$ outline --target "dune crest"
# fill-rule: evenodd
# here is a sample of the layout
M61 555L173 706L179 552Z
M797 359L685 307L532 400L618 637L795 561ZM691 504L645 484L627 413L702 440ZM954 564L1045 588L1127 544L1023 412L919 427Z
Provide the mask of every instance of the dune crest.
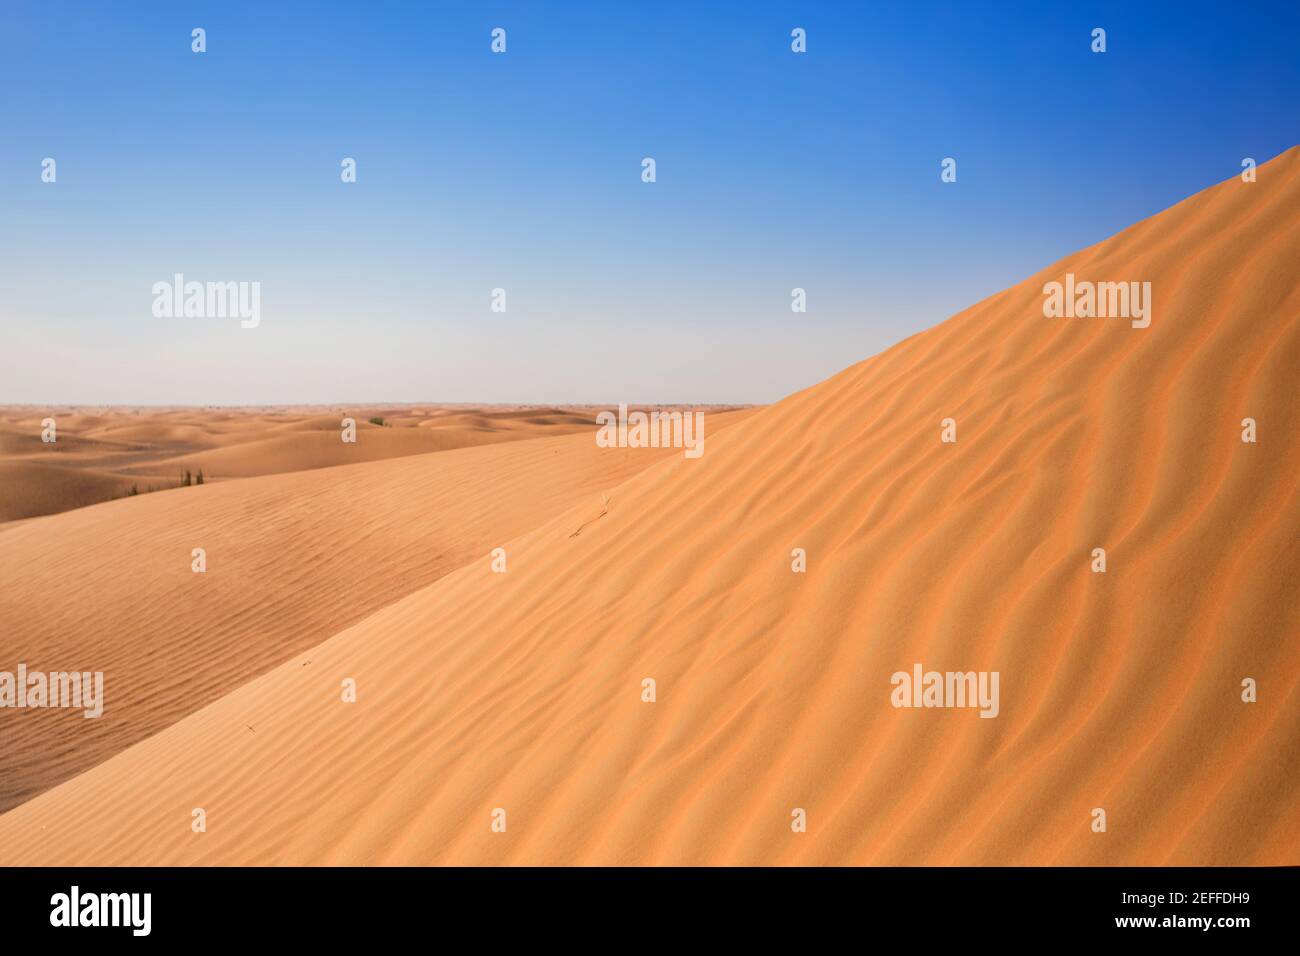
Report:
M1221 183L845 371L714 434L698 461L670 455L612 488L603 507L588 500L511 541L508 573L469 564L376 613L93 769L0 816L0 847L9 863L824 864L1294 864L1300 861L1300 550L1300 410L1294 377L1300 365L1300 149L1259 168L1258 183ZM971 709L891 707L891 675L919 664L940 672L999 672L1001 707L993 720ZM1151 282L1151 323L1044 316L1043 285L1070 273L1094 281ZM207 833L190 832L193 807L207 810ZM1258 703L1241 701L1245 677L1258 681ZM1258 422L1258 442L1241 441L1243 418ZM340 700L342 680L356 680L357 703ZM508 813L505 833L490 828L495 808ZM1092 571L1095 548L1106 549L1106 572ZM793 550L806 552L806 572L792 572ZM1091 828L1096 808L1106 811L1106 833Z

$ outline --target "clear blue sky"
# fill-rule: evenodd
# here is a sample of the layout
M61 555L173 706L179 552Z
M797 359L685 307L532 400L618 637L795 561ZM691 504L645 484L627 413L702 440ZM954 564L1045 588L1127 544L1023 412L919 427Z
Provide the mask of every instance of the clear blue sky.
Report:
M1295 3L816 3L77 3L7 1L0 10L0 333L0 402L232 404L388 401L571 402L767 402L811 384L1142 218L1300 142L1300 14ZM154 318L151 285L180 271L189 279L261 282L261 326L242 330L237 320ZM790 52L790 29L807 28L808 54ZM490 53L490 29L507 29L508 53ZM340 183L341 158L357 159L358 183ZM940 183L939 162L957 158L958 183ZM807 289L809 312L790 312L790 289ZM1107 29L1108 53L1090 52L1090 30ZM641 183L642 157L657 159L658 182ZM208 52L191 53L190 30L206 28ZM507 289L507 313L489 311L492 288ZM42 184L40 162L56 158L58 183Z

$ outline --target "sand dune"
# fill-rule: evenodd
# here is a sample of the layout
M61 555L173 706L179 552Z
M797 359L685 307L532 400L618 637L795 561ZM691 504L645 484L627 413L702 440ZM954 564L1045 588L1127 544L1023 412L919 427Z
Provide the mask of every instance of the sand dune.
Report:
M204 472L206 482L328 467L501 442L593 430L594 411L584 408L505 408L454 406L339 407L326 414L318 407L234 410L113 408L91 413L79 408L0 407L0 474L5 492L0 505L0 522L64 511L125 496L131 489L143 494L181 486L183 471ZM356 443L341 442L342 417L354 419L358 433ZM57 441L47 444L40 439L45 418L56 421Z
M1259 182L1220 184L828 380L712 434L702 459L665 458L511 541L509 572L495 575L484 556L387 606L108 761L0 816L0 851L9 863L1284 864L1300 863L1300 550L1300 409L1293 377L1300 366L1300 150L1259 168ZM1151 281L1155 315L1145 330L1121 320L1044 318L1042 285L1068 272L1091 279ZM891 707L891 675L918 662L937 670L996 670L1001 676L1000 713ZM307 528L294 540L310 556L341 545L335 530ZM1240 441L1242 418L1258 421L1258 444ZM1241 702L1242 678L1258 680L1259 702ZM807 549L807 573L791 573L791 549ZM206 809L207 833L190 831L193 807ZM1089 570L1095 547L1107 549L1107 573ZM956 419L957 442L940 442L942 419ZM357 703L340 701L343 679L357 680ZM807 833L791 832L793 809L807 811ZM506 809L507 831L491 832L493 808ZM1106 810L1108 831L1092 832L1092 809ZM657 681L657 701L642 702L642 679Z
M415 427L389 428L364 423L358 426L361 433L354 448L341 442L338 430L295 432L136 466L129 473L150 474L159 472L161 468L203 470L222 478L255 476L321 468L361 461L372 461L512 440L518 436L510 431L478 431L461 428L428 429Z
M135 483L127 477L88 468L67 468L43 461L21 460L0 460L0 487L5 491L0 497L0 523L86 506L125 496Z
M596 447L590 419L586 433L154 493L34 520L0 531L0 621L0 670L12 671L20 660L33 669L103 671L111 699L103 717L87 721L78 712L54 710L0 711L6 743L0 750L0 808L8 808L185 716L288 658L583 500L599 503L601 493L674 449L622 450L612 455ZM191 553L196 547L205 549L208 571L193 573ZM717 427L747 412L718 416Z

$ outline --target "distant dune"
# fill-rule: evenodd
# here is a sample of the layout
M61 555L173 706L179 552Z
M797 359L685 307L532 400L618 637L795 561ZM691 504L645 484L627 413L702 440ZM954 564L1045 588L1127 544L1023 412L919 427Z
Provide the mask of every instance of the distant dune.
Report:
M323 508L300 482L261 478L191 497L170 493L59 516L82 556L101 542L100 570L61 574L53 527L31 522L0 534L6 594L55 604L69 588L119 608L94 644L152 642L132 620L159 599L191 662L239 657L226 632L277 635L276 620L346 596L350 576L402 579L398 587L332 635L92 768L0 816L0 860L27 864L1300 864L1300 423L1300 149L1261 167L1257 184L1227 180L817 385L711 433L702 458L574 444L600 478L552 495L547 520L499 522L496 536L472 530L545 480L542 460L519 457L550 445L528 442L320 472ZM1154 320L1143 330L1122 319L1045 318L1043 285L1068 273L1096 281L1150 281ZM995 720L966 709L894 708L890 676L917 663L942 671L998 671L1002 696ZM109 675L109 707L140 707L140 685L164 671L143 646ZM439 497L435 475L456 454L468 462L458 482L512 484L484 499ZM39 766L86 746L88 721L67 720L30 761ZM228 553L199 585L172 555L200 538ZM456 568L423 585L400 556L448 548ZM263 591L229 616L184 592L196 587ZM87 638L76 616L41 626L60 662ZM360 481L374 468L391 474L386 490L344 505L332 481ZM113 544L148 506L176 511L151 518L175 536ZM513 528L507 573L493 573L485 546ZM252 529L265 514L269 542L223 530L234 515ZM167 598L133 602L130 591L166 579ZM615 481L603 458L645 460ZM1258 681L1258 703L1242 702L1242 679ZM1257 421L1258 442L1242 442L1242 419ZM412 499L431 514L392 519ZM191 832L192 809L206 811L207 833ZM806 551L807 572L792 572L792 550ZM1093 573L1094 548L1107 551L1106 573ZM356 703L340 700L345 679L356 680ZM941 442L943 420L953 419L956 443ZM1093 832L1094 809L1106 811L1107 832ZM656 681L656 701L642 701L644 679ZM795 811L806 812L807 832L791 830ZM435 543L454 518L453 546ZM9 575L36 566L16 589Z
M213 410L197 409L108 408L92 412L77 408L0 407L0 478L5 492L0 502L0 522L66 511L136 493L149 493L182 486L184 472L204 472L205 483L380 460L479 445L594 430L594 410L583 408L504 408L463 406L342 406L327 413L320 407ZM341 425L344 416L354 419L360 437L356 443L343 443ZM42 422L49 416L56 422L56 442L42 442Z

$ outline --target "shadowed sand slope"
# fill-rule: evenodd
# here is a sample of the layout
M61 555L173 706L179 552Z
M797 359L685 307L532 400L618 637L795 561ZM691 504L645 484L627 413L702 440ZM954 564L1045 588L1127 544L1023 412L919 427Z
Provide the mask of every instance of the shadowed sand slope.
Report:
M675 450L600 449L590 420L585 433L159 492L0 528L0 670L13 672L19 661L38 671L104 671L107 702L103 717L91 720L72 710L0 710L0 808L7 808L105 759L373 612L473 560L581 501L600 503L600 493ZM207 570L200 575L191 570L193 548L205 549ZM748 412L716 416L715 427Z
M1259 183L1218 185L865 362L719 432L701 459L665 458L612 490L606 511L592 500L510 542L508 574L477 561L369 617L118 756L0 817L0 848L17 863L493 863L1300 864L1300 579L1296 372L1300 365L1300 158L1295 150L1259 169ZM1087 281L1150 281L1155 312L1147 330L1118 319L1044 318L1042 285L1069 272ZM891 707L891 675L919 663L937 671L982 670L1000 673L1000 713ZM342 546L323 529L303 552ZM1244 417L1258 421L1258 443L1241 442ZM1090 572L1093 548L1107 549L1107 572ZM940 442L942 419L956 419L957 443ZM1258 703L1241 701L1244 677L1258 681ZM807 573L791 573L793 548L806 549ZM190 831L194 807L207 811L207 833ZM357 681L357 702L341 702L340 681ZM792 832L793 809L807 811L807 833ZM1107 832L1092 832L1093 808L1106 810ZM506 832L491 832L493 809L506 810ZM656 680L657 701L642 701L643 679Z
M0 523L42 515L102 502L127 495L134 482L129 478L88 468L68 468L38 460L0 460Z

